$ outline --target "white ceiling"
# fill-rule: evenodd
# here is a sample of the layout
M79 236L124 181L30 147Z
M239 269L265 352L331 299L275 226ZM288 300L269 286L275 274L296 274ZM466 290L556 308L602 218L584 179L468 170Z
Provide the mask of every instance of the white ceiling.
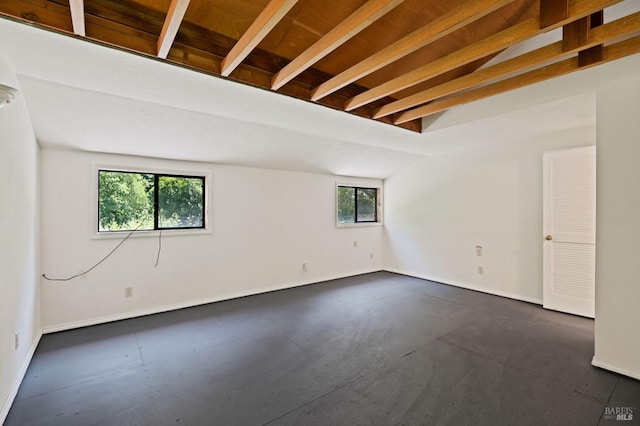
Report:
M425 131L421 134L372 121L278 94L214 77L162 62L50 32L0 18L0 54L4 54L14 66L41 146L154 157L355 176L386 178L402 168L427 156L478 145L512 140L516 128L520 137L595 125L595 108L585 84L577 83L567 90L566 78L558 79L563 90L547 90L544 95L534 88L527 88L458 108L425 122Z

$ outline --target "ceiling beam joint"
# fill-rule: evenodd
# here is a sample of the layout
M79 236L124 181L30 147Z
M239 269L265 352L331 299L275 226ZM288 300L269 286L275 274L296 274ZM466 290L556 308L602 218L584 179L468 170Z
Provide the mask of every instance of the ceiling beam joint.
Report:
M589 40L590 16L586 16L563 26L563 47L565 51L570 51L588 44Z
M604 56L604 46L601 42L600 44L581 50L578 55L578 62L580 67L585 67L594 64L603 60ZM604 13L602 9L601 11L595 13L588 17L589 21L588 25L589 27L589 32L593 29L602 26L604 21Z

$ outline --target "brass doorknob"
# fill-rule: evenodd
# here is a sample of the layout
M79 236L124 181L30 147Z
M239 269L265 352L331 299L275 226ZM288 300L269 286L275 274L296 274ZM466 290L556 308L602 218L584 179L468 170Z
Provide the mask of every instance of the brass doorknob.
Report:
M552 235L546 235L545 239L548 241L551 241L553 239Z

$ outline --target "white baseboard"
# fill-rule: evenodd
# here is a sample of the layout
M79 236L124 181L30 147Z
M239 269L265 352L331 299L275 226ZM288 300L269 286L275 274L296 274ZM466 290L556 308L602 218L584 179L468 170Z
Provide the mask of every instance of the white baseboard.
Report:
M592 360L592 365L596 367L611 371L640 381L640 371L635 371L624 368L621 368L611 363L598 359L594 356Z
M14 401L34 354L42 336L42 332L39 332L34 340L25 360L19 372L17 377L12 386L9 393L2 406L0 412L0 424L3 424L7 417L10 409Z
M542 305L543 303L542 299L505 291L491 289L443 279L422 274L410 273L390 268L386 268L385 271L417 278L462 288L476 291L484 293L508 298L535 304Z
M139 310L126 312L105 316L58 324L43 326L42 333L46 334L78 328L138 317L176 310L212 303L281 290L338 279L382 271L382 269L374 269L353 272L348 274L341 274L329 275L306 280L301 280L277 286L264 290L256 292L252 291L241 292L216 296L202 299L182 302Z

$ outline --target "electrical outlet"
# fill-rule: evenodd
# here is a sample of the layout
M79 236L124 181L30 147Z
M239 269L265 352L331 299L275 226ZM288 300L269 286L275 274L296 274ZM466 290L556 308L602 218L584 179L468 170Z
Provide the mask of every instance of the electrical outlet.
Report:
M481 257L483 254L483 247L479 245L476 245L476 256Z
M370 259L373 260L374 259L374 255L372 251L370 254Z
M133 289L132 287L128 287L126 288L125 289L125 297L132 297L133 295Z
M484 267L482 266L478 266L477 271L478 274L484 274Z
M302 270L306 272L308 271L309 267L308 263L307 262L303 262L302 266Z
M356 240L353 241L353 246L354 248L358 246L358 241Z
M14 336L14 350L17 350L19 347L19 335L17 332Z

